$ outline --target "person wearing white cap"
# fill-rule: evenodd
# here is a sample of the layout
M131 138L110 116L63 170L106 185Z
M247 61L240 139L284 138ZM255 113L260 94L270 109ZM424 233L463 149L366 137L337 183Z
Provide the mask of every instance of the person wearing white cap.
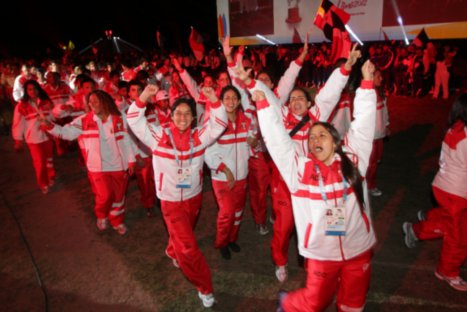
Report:
M155 105L148 106L147 110L146 115L148 122L153 123L156 125L163 125L171 121L171 114L169 104L169 97L168 93L164 90L159 90L155 95L151 96L151 100Z

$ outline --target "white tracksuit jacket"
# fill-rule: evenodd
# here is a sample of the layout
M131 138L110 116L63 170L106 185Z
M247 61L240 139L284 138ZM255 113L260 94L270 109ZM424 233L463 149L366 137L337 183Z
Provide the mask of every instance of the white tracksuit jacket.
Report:
M155 126L148 123L145 116L146 104L137 101L130 106L127 116L129 125L137 137L152 150L157 196L162 200L177 202L194 197L202 191L202 184L204 157L206 147L213 143L224 130L227 125L227 116L224 108L219 102L214 104L208 103L211 107L210 119L201 126L184 132L183 134L179 132L172 122L162 126ZM192 175L191 178L191 188L177 188L177 172L180 166L185 168L190 166L190 156L191 160ZM178 147L174 151L168 132L170 129L175 143ZM190 139L193 139L193 153L190 153ZM177 163L175 155L179 158L180 163Z
M102 159L102 147L100 143L100 135L98 126L96 120L98 117L91 112L76 118L70 123L62 127L56 126L48 130L49 133L62 139L69 140L79 139L81 148L85 150L85 155L86 165L89 171L94 172L101 172L106 171L105 160ZM121 166L120 170L124 170L128 169L129 164L135 164L135 156L126 127L125 116L120 116L110 115L113 129L112 132L116 145L116 150L106 150L107 154L115 155L120 158Z
M344 186L340 172L340 158L336 153L334 161L329 167L319 162L298 153L282 122L282 117L275 104L269 105L266 100L257 105L260 127L269 152L279 170L291 193L294 217L298 238L298 245L300 254L305 257L320 260L327 260L340 261L352 258L370 249L376 242L374 231L371 222L368 197L365 181L363 186L365 191L365 206L362 213L352 188L347 189L348 196L344 204L347 223L345 236L325 236L325 214L328 207L322 197L315 164L320 164L324 182L324 190L328 198L328 202L336 201L342 203L343 199ZM356 95L354 114L355 119L345 139L344 151L348 154L350 159L357 165L361 175L365 176L373 141L375 122L376 95L374 90L359 88ZM267 95L268 100L272 95ZM366 83L371 86L371 82Z

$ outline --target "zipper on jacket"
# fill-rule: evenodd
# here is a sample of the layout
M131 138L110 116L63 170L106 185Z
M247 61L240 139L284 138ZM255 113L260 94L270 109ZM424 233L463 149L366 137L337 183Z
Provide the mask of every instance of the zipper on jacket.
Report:
M344 255L344 253L342 243L342 236L339 235L338 237L339 239L339 244L342 260L343 261L347 260L346 259Z

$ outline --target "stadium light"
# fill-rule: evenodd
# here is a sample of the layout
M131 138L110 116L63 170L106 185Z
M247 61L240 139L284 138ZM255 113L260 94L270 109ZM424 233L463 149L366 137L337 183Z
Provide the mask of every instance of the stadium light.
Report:
M276 45L277 44L272 41L259 34L256 34L256 37L260 38L260 39L265 41L272 45Z
M361 46L365 45L363 43L348 25L346 23L345 28L352 36Z

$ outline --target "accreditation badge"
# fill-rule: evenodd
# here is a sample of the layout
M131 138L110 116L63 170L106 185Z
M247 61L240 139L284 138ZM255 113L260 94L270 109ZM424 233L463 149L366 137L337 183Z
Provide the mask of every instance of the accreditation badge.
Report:
M345 234L346 223L345 216L345 210L343 206L339 206L335 207L329 205L326 210L325 221L326 219L325 226L325 235L332 236L344 236Z
M192 168L190 167L184 167L186 168L179 167L177 171L177 179L176 188L191 188L192 184Z

